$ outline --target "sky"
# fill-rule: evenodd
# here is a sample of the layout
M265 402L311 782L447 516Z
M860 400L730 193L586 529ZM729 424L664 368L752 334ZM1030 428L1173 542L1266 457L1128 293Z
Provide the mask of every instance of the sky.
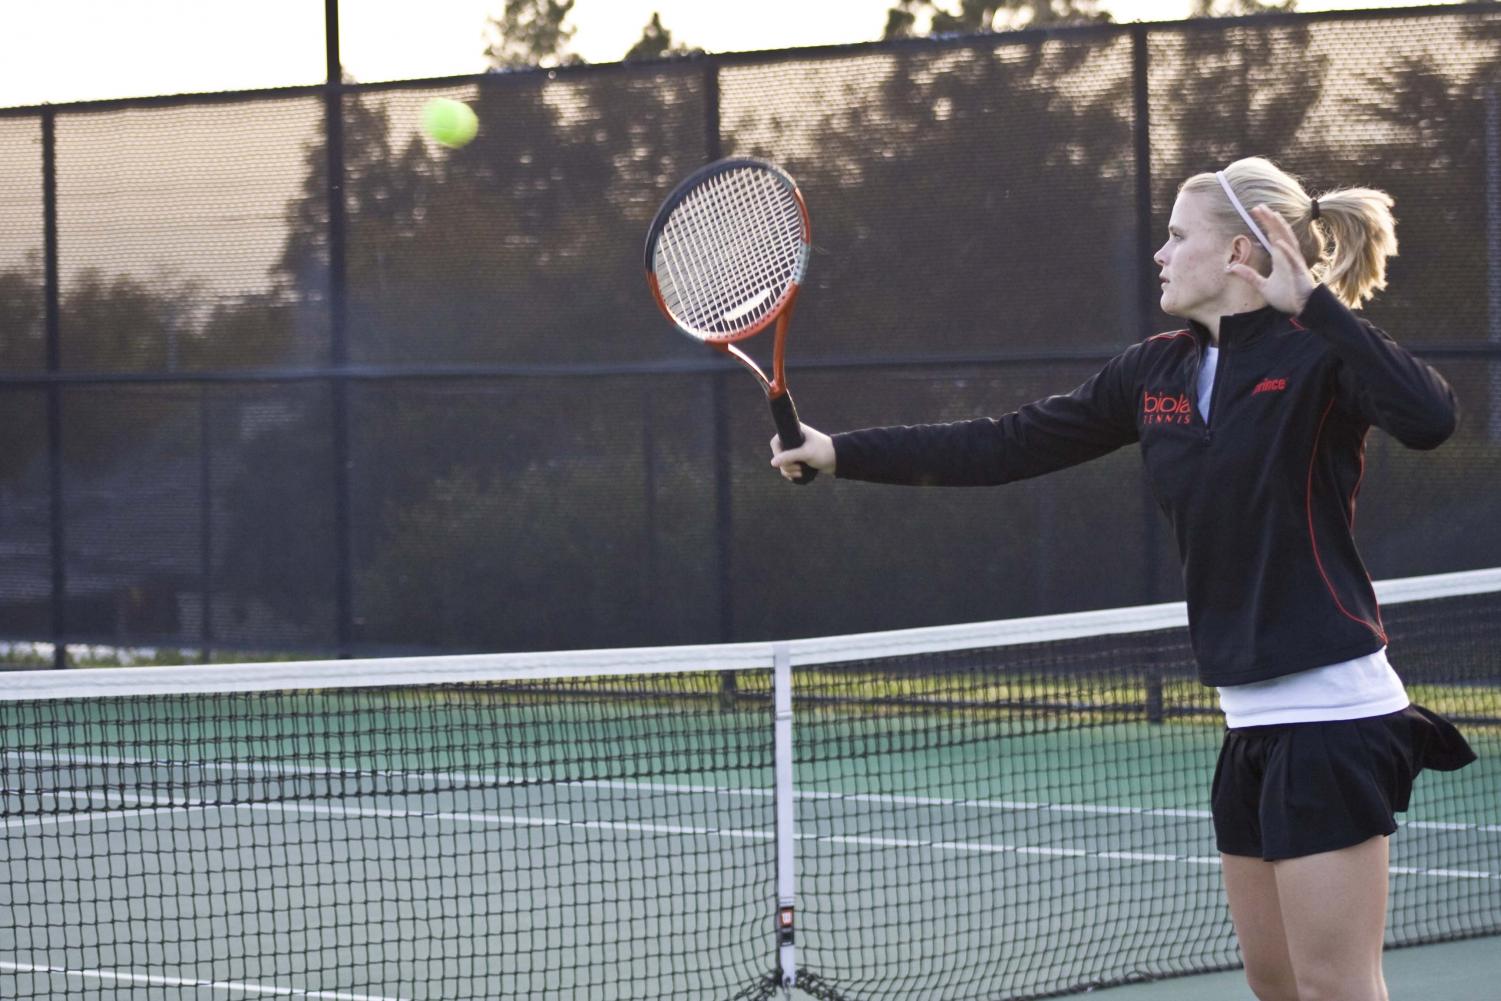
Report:
M325 78L323 0L72 0L0 0L0 108L124 97L316 84ZM870 41L879 38L893 0L758 0L753 4L706 0L577 0L569 21L577 29L571 49L591 62L616 62L635 41L655 10L675 40L717 52ZM486 20L500 11L504 0L341 0L341 57L346 72L363 83L483 72ZM1186 16L1191 0L1104 0L1117 21L1175 20ZM1302 0L1300 11L1413 6L1423 0Z

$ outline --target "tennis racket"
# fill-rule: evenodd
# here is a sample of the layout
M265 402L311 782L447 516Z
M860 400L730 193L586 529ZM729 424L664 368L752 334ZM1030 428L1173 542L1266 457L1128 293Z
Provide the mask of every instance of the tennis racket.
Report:
M810 229L806 205L792 177L774 165L753 159L733 158L713 162L684 179L665 200L651 224L645 248L645 268L649 287L660 309L681 332L735 358L751 371L765 392L783 448L798 448L804 440L785 374L784 349L788 323L809 257ZM774 324L776 328L771 378L737 344ZM818 471L802 464L793 482L810 483Z

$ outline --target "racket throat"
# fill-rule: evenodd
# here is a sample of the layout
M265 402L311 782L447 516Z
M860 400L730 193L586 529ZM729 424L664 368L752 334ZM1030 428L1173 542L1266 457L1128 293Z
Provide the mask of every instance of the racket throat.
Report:
M745 352L736 345L728 343L715 343L714 347L736 359L754 376L769 399L785 395L786 391L785 379L779 372L776 378L769 378L757 363Z

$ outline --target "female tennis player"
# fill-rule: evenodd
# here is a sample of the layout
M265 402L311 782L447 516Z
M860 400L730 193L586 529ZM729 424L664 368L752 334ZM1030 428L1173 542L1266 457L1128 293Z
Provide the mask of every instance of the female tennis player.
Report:
M1040 475L1137 442L1156 494L1173 525L1184 571L1191 638L1202 682L1218 688L1228 727L1212 785L1212 812L1229 904L1251 988L1261 1001L1388 1001L1381 965L1388 882L1388 843L1417 773L1426 767L1452 771L1475 755L1452 724L1411 702L1385 654L1386 637L1370 580L1356 550L1352 527L1367 431L1377 426L1411 448L1434 449L1452 433L1458 416L1455 395L1440 375L1351 311L1385 284L1385 259L1396 251L1391 198L1381 191L1353 187L1311 199L1299 182L1265 159L1251 157L1183 182L1171 212L1167 241L1156 254L1163 310L1189 326L1131 346L1073 392L1032 403L1000 418L935 425L865 429L831 437L804 425L805 444L786 451L773 439L773 463L786 477L798 462L846 479L908 484L989 485Z

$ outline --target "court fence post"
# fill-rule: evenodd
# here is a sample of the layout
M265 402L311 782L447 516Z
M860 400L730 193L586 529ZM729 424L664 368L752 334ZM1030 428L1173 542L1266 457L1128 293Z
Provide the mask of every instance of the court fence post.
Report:
M1133 148L1135 191L1137 282L1137 341L1153 336L1157 293L1153 262L1152 215L1153 194L1152 185L1149 88L1149 62L1150 34L1145 25L1137 24L1132 26ZM1140 494L1142 507L1141 542L1142 579L1145 585L1144 601L1159 600L1160 556L1160 528L1154 499L1144 468L1140 474Z
M52 668L59 670L67 668L67 620L66 539L62 434L62 416L61 353L56 144L56 112L48 106L41 114L44 264L44 301L47 384L46 403L49 509L50 583L50 630L53 643Z
M199 551L200 639L200 662L205 663L211 662L214 645L213 601L214 597L214 555L213 482L214 470L212 444L214 439L212 414L213 398L211 385L203 382L198 388L199 426Z
M1133 148L1135 167L1136 251L1139 271L1137 284L1138 340L1144 340L1154 334L1153 325L1157 310L1157 286L1153 261L1153 183L1151 166L1150 69L1150 32L1144 24L1132 26ZM1141 474L1142 532L1142 571L1145 601L1159 600L1161 534L1155 500L1143 466ZM1145 686L1144 697L1145 714L1148 722L1161 724L1164 718L1164 683L1154 650L1145 654L1149 661L1143 665Z
M729 458L732 453L730 442L728 406L724 375L716 372L708 376L712 399L715 509L715 542L717 581L718 619L717 642L733 642L735 632L732 554L734 525L733 514L733 481ZM703 73L705 163L714 162L722 157L718 59L705 57ZM737 680L735 672L724 672L721 678L721 703L731 709L736 702Z
M1501 442L1501 88L1493 82L1482 88L1484 147L1485 225L1487 293L1487 344L1491 351L1489 362L1489 399L1488 436L1491 442Z
M335 603L334 618L337 655L342 658L350 657L353 639L352 566L350 528L350 455L348 421L346 239L344 131L342 115L343 91L338 0L325 0L327 78L325 85L325 101L328 228L328 299L330 338L329 358L331 367L330 392L331 447L333 454L333 496Z

